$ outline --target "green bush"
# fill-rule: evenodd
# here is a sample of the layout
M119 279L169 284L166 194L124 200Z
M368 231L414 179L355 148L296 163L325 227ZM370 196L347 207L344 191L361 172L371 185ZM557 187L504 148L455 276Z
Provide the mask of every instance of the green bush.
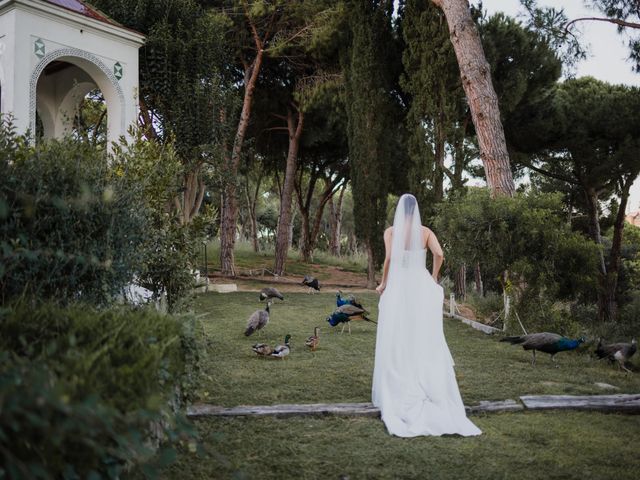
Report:
M24 137L15 135L10 122L4 118L0 122L0 300L5 302L21 297L52 299L63 302L81 301L102 305L109 305L129 282L135 281L152 290L157 297L166 294L170 311L178 310L192 289L194 281L190 272L199 251L202 233L216 215L211 209L188 225L182 225L170 207L180 188L184 169L171 146L134 138L133 142L116 146L110 156L92 144L69 139L47 141L31 147Z
M149 473L153 468L151 461L165 462L171 459L173 445L184 441L193 444L195 431L175 413L185 397L183 393L196 380L198 355L195 320L185 317L181 319L144 310L114 309L98 311L87 306L60 307L46 303L34 309L25 304L1 311L0 317L0 455L3 467L11 478L22 478L25 471L32 472L35 478L117 478L122 470L142 465ZM159 443L165 445L156 456L155 447Z
M0 123L0 297L4 303L19 296L30 296L40 298L54 298L61 301L82 300L98 304L108 303L132 277L138 266L138 252L143 240L146 224L146 212L144 206L139 206L139 192L135 185L125 179L111 176L107 156L92 145L68 140L45 142L35 147L28 145L25 138L14 135L10 123L4 119Z
M540 329L573 330L572 318L567 309L559 308L560 303L588 303L592 301L593 292L597 285L597 246L579 233L573 232L566 218L560 196L555 194L519 193L513 198L490 198L487 189L471 188L465 196L450 199L439 207L434 227L442 241L448 264L455 268L463 264L470 266L480 263L485 290L500 293L506 290L524 323ZM509 271L509 277L506 283L502 274Z
M0 315L0 349L13 352L30 360L46 362L67 385L68 393L78 399L94 393L112 406L122 411L150 406L149 402L161 400L172 395L174 387L182 382L181 377L185 369L184 352L182 347L185 328L181 321L171 316L164 316L149 310L133 310L122 308L97 311L87 306L75 305L63 309L49 304L34 309L27 305L20 305Z
M129 144L124 143L116 147L112 159L112 169L114 176L126 179L140 189L139 206L145 210L147 225L138 258L140 265L137 275L140 284L154 292L158 296L166 294L169 311L179 311L189 298L195 284L191 270L196 265L201 250L204 233L210 224L215 222L217 212L211 208L206 208L188 224L182 224L169 206L172 205L182 186L182 176L184 169L171 145L166 145L145 141L139 137Z

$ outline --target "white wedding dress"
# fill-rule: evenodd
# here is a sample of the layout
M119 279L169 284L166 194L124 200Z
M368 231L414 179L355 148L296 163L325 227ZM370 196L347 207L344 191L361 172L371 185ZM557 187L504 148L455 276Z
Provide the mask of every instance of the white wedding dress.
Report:
M382 418L390 434L402 437L429 435L457 434L465 436L480 435L481 431L467 418L453 369L454 364L444 336L443 327L443 289L434 280L426 268L426 255L419 212L415 199L407 203L403 194L396 209L391 246L391 258L386 288L380 299L372 392L372 403L380 409Z

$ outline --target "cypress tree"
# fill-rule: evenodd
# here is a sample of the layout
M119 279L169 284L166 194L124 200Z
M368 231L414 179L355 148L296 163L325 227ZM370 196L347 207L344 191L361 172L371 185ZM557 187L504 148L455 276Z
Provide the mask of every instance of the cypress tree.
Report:
M391 95L393 83L393 72L387 67L392 61L394 42L392 27L392 1L353 0L350 19L351 45L345 70L346 78L349 155L354 204L353 210L356 234L366 247L368 258L368 288L375 288L375 270L380 265L384 255L383 232L385 223L391 171L389 161L395 154L391 151L394 143L388 136L397 129L392 123L394 116L394 105Z

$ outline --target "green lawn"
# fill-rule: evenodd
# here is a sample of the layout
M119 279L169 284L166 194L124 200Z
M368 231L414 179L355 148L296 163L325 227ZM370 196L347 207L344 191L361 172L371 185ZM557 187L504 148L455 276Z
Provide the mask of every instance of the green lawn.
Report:
M332 329L324 319L335 307L335 295L327 293L314 295L291 293L285 295L286 302L276 301L271 310L271 319L262 336L255 334L248 338L243 336L246 320L253 311L261 307L257 293L244 292L229 294L208 294L197 297L195 306L207 337L207 351L203 363L204 375L196 398L219 405L336 402L369 402L376 326L370 323L353 322L351 335L339 333L340 327ZM539 354L537 367L530 366L531 354L520 347L498 342L498 337L485 335L455 320L445 319L445 333L455 361L459 385L466 404L474 404L481 400L495 400L513 398L527 394L608 394L594 383L606 383L619 388L613 392L640 393L640 374L626 374L605 362L593 360L588 353L590 346L579 352L564 352L557 355L558 368L554 367L546 354ZM292 354L285 360L258 358L251 350L250 346L258 341L274 344L282 343L286 334L292 334ZM321 327L321 343L314 355L303 346L304 340L313 333L314 326ZM373 318L377 318L377 296L373 292L359 295ZM637 369L640 354L633 358Z
M484 434L475 438L445 437L423 437L404 439L388 436L380 420L371 418L250 418L205 420L197 423L203 438L205 454L181 454L177 464L165 472L165 478L178 479L332 479L347 478L351 480L368 479L519 479L637 479L640 466L640 416L608 415L597 413L526 413L496 414L473 418Z
M380 419L327 417L203 419L196 422L203 451L198 454L182 452L176 464L164 471L163 479L224 479L228 478L293 479L339 478L360 479L524 479L555 478L598 479L602 478L635 479L640 465L640 416L576 412L517 412L472 417L485 434L474 438L449 437L402 439L388 436ZM274 304L270 321L262 338L242 336L248 314L260 307L256 293L206 294L196 299L196 312L202 322L208 346L203 363L204 374L197 396L200 400L221 405L369 401L376 325L354 322L350 336L331 329L324 319L335 307L333 294L286 294L286 302ZM640 374L623 374L608 364L591 360L586 351L558 354L559 369L553 366L546 355L540 355L537 368L530 365L530 354L452 320L445 320L446 336L456 362L458 380L466 405L485 399L506 399L525 394L554 393L607 393L594 384L598 381L619 387L615 392L640 392ZM280 342L287 333L292 334L292 354L285 360L257 358L249 347L257 341ZM315 355L305 350L303 342L317 324L322 327L321 344ZM360 297L376 318L377 295L365 294Z

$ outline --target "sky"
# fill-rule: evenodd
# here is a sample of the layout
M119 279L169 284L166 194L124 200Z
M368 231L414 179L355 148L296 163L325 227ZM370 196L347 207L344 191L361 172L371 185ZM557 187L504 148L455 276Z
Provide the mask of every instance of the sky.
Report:
M631 85L640 87L640 74L632 71L632 65L628 60L629 49L626 44L624 35L619 34L615 25L609 23L585 21L577 24L580 32L583 45L588 48L588 58L578 64L575 72L576 77L591 76L610 83ZM564 8L566 14L569 19L584 17L602 16L599 12L587 7L584 0L539 0L540 6L553 6L557 8ZM524 12L518 0L483 0L483 6L490 15L499 11L503 12L510 16L515 17ZM631 190L627 211L634 211L640 209L640 180L636 180Z

